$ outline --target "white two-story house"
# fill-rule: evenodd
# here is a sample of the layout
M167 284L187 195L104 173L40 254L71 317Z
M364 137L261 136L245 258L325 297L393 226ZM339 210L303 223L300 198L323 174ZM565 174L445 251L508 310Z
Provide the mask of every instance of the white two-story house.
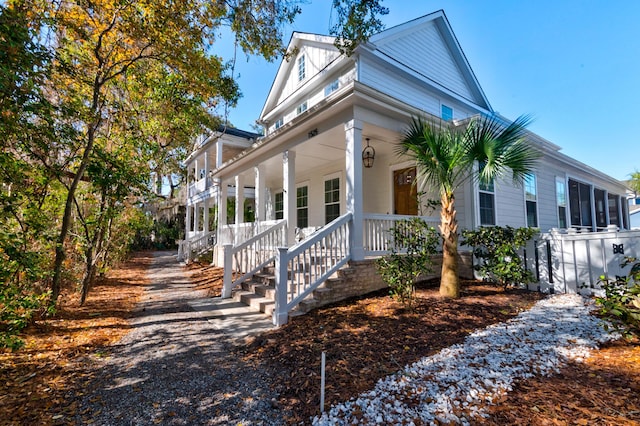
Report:
M215 242L214 263L225 267L226 279L223 297L229 297L233 287L275 261L275 323L285 323L289 311L311 295L339 269L349 264L361 281L373 280L363 265L372 265L369 258L387 252L387 231L396 220L419 214L435 224L439 221L439 212L429 208L428 195L416 197L416 164L396 154L396 147L412 117L420 116L442 125L453 125L476 115L495 113L462 50L443 11L438 11L376 34L349 57L339 54L330 36L294 32L288 48L296 54L281 64L259 118L265 129L265 136L240 135L244 142L236 145L233 158L224 157L223 143L204 145L190 156L190 170L206 183L195 182L190 198L187 222L187 240ZM618 181L561 153L559 147L530 132L528 140L543 152L539 167L523 187L514 186L509 178L481 187L470 181L455 194L460 230L489 225L531 226L545 231L556 227L595 231L612 226L629 228L625 186ZM353 277L343 280L346 295L363 290ZM197 224L201 222L220 224L206 228ZM215 238L202 238L215 228Z

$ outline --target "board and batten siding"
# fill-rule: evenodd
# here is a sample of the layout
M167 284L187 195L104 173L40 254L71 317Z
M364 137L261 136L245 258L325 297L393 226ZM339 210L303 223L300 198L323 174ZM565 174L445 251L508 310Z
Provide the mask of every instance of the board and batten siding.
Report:
M438 28L435 23L431 22L414 31L399 35L388 40L382 39L376 45L378 50L400 63L451 90L457 94L471 101L477 102L474 97L458 65L453 57Z

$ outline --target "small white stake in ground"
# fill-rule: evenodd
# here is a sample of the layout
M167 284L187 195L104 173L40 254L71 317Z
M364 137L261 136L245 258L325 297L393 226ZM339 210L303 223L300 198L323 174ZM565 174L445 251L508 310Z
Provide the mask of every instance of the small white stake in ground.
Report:
M320 405L320 409L321 413L324 413L324 409L325 389L325 360L326 358L325 353L323 350L321 357L321 386Z

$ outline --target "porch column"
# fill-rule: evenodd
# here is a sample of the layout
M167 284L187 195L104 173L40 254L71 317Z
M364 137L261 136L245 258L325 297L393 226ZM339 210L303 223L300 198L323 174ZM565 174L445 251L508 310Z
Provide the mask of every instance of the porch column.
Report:
M363 187L362 178L363 174L362 153L362 121L358 120L351 120L345 124L345 133L346 145L345 149L346 165L346 211L353 213L353 226L351 230L351 236L350 240L351 254L353 260L364 260L363 235Z
M194 226L194 232L198 232L199 230L200 223L199 222L199 203L195 202L197 203L194 203L194 218L193 222Z
M203 230L205 234L209 232L210 231L209 220L209 200L208 198L203 201Z
M218 210L217 208L218 216L218 237L219 245L224 234L224 230L227 225L227 214L228 192L228 184L225 180L221 179L219 182L218 197ZM227 244L231 243L231 241L223 241L222 244Z
M296 206L295 189L295 151L288 150L283 153L283 217L286 221L287 229L287 244L290 246L295 243Z
M238 229L243 222L244 224L244 177L241 175L236 175L235 180L235 188L236 192L235 205L235 226L236 230L234 240L234 242L236 245L241 242L239 234Z
M254 168L255 176L255 207L256 211L255 213L256 221L259 222L265 221L266 213L265 205L266 203L266 195L265 170L263 165L259 165Z
M185 226L185 240L189 240L189 233L191 232L193 208L192 206L187 205L186 209Z
M200 178L199 174L200 176L199 161L197 155L194 159L194 183L198 182Z
M204 187L205 189L209 188L209 180L208 182L210 166L209 163L208 153L206 150L203 155L204 155L204 173L205 183ZM205 203L205 207L206 209L206 205Z
M223 143L221 138L218 138L216 142L216 168L218 168L222 165L223 161Z

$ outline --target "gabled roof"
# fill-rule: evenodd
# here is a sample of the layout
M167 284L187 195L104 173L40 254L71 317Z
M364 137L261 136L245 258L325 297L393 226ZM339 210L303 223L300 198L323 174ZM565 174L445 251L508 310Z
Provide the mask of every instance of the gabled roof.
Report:
M264 116L266 112L272 109L277 105L279 97L284 88L287 78L295 65L294 54L291 58L283 59L271 87L267 98L260 114L260 119ZM317 46L322 46L329 50L338 51L334 45L335 37L310 33L293 32L287 48L287 52L294 53L298 50L305 44L313 44Z
M469 101L491 112L493 110L470 65L457 39L443 10L440 10L385 30L371 37L367 46L376 53L412 74L416 75L455 97Z

